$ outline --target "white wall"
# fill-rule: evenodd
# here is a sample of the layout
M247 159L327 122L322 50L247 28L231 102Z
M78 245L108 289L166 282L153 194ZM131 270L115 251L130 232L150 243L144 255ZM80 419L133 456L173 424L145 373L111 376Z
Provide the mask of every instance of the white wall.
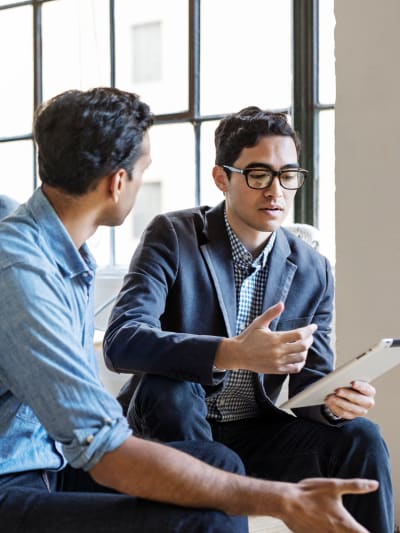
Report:
M400 39L400 0L335 0L336 28L336 65L337 87L336 128L336 239L337 253L336 270L337 292L336 298L338 363L343 362L353 355L359 353L382 337L400 337L400 237L399 233L400 201L400 139L399 120L400 76L399 61ZM370 417L380 424L391 454L395 493L396 523L400 525L400 450L399 427L400 395L400 367L376 381L377 403Z

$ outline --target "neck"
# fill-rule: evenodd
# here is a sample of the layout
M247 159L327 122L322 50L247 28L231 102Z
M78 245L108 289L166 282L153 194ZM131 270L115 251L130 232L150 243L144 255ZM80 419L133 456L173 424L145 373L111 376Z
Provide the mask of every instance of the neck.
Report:
M265 237L261 244L251 250L249 250L253 257L254 258L258 257L258 256L262 251L266 245L271 236L271 233L269 233L268 232L267 237ZM248 247L245 244L246 248Z
M244 228L238 223L230 218L227 212L227 218L230 226L233 231L237 237L250 253L252 254L253 258L256 258L265 246L272 233L270 232L263 232L255 230L250 230L248 227Z
M61 221L65 227L75 245L79 249L83 244L96 230L98 226L96 223L96 213L93 208L89 193L79 196L69 194L59 189L43 184L42 191L56 212Z

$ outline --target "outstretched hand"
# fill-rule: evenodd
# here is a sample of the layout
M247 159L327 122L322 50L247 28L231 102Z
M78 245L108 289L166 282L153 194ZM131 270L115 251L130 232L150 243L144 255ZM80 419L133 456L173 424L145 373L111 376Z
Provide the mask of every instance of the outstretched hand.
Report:
M314 324L283 332L271 331L270 326L271 322L281 314L284 308L283 302L279 302L268 309L258 317L239 335L230 339L224 339L216 355L215 364L218 368L235 369L245 369L256 372L275 374L288 374L300 372L305 363L308 351L313 341L313 334L318 327Z
M294 533L368 533L366 529L357 522L345 509L342 502L342 495L347 494L361 494L378 490L378 481L362 479L338 479L308 478L295 485L291 485L289 490L290 495L286 502L288 507L281 518ZM298 491L297 495L291 493L293 489Z

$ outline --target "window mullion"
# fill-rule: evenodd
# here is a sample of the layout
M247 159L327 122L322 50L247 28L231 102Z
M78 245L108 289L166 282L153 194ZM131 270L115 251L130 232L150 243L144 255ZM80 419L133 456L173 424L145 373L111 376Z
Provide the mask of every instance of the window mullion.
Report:
M200 204L201 196L200 184L201 174L201 156L200 152L201 136L200 105L200 0L189 0L189 67L188 71L189 75L189 113L194 129L194 135L195 149L194 153L195 159L195 201L197 205Z
M293 0L293 118L294 126L300 135L302 143L301 165L310 171L310 178L296 196L295 209L295 221L314 225L318 225L318 160L317 156L318 136L318 114L316 108L318 101L317 87L318 75L317 67L318 41L318 0Z
M33 49L34 85L33 89L34 93L34 109L43 102L43 82L42 59L42 4L34 0L32 7L33 7ZM36 161L37 151L36 144L33 142L33 189L36 189L38 182L37 168Z

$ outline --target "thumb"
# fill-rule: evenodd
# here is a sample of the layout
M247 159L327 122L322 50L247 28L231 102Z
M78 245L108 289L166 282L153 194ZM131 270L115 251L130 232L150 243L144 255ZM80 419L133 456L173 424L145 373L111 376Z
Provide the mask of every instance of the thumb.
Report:
M268 328L271 322L281 314L284 310L284 306L283 302L278 302L278 303L270 307L263 313L253 321L253 325L257 328Z

